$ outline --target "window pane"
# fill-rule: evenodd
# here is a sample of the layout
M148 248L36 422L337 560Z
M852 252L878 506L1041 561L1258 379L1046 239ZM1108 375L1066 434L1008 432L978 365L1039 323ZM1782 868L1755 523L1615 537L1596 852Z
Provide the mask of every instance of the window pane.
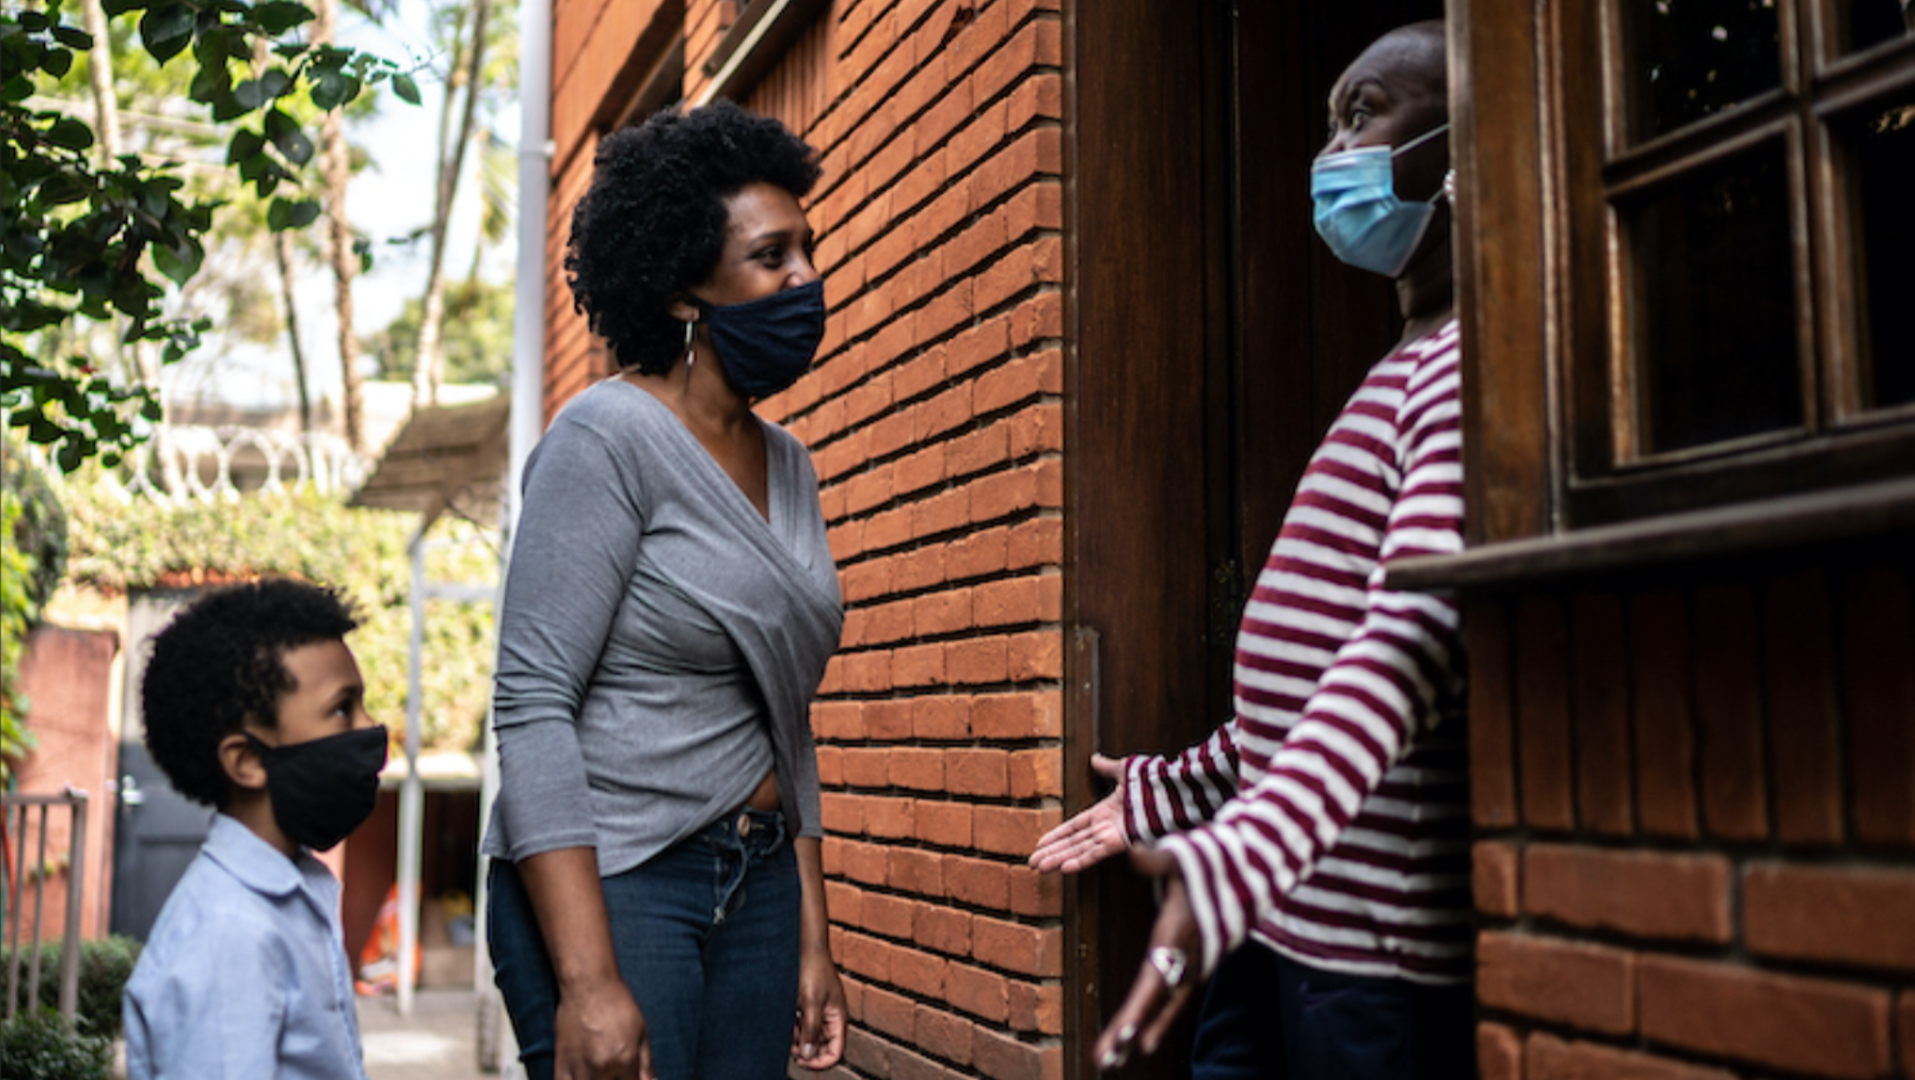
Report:
M1630 61L1637 138L1645 140L1719 112L1780 84L1780 40L1775 0L1629 0L1633 45Z
M1906 5L1900 0L1841 0L1837 8L1844 24L1842 28L1842 44L1845 51L1858 51L1890 40L1915 37L1915 4Z
M1915 402L1915 323L1910 314L1911 301L1915 299L1915 99L1871 111L1855 136L1861 195L1858 240L1865 252L1867 320L1873 389L1872 404L1881 407Z
M1802 423L1788 189L1782 144L1770 143L1687 177L1657 197L1624 209L1635 269L1642 392L1643 450L1654 454L1770 431L1799 427Z

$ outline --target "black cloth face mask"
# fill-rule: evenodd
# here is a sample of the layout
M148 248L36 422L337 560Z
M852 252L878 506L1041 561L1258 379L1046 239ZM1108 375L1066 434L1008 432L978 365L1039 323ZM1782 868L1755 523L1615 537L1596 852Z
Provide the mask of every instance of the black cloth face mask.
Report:
M738 393L749 399L764 397L789 387L808 370L824 334L826 310L821 279L743 303L715 307L693 298L709 328L726 379Z
M269 746L248 732L244 733L266 769L274 817L281 830L294 842L320 852L338 845L370 815L376 804L380 772L387 760L388 732L383 724L368 728L278 747Z

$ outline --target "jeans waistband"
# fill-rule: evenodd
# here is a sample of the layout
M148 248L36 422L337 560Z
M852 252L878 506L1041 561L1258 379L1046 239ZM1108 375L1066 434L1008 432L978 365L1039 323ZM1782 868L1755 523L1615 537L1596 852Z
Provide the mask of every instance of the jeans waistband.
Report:
M728 813L688 839L703 842L720 851L737 851L751 857L758 857L774 852L786 842L787 834L784 816L779 810L758 810L747 807Z

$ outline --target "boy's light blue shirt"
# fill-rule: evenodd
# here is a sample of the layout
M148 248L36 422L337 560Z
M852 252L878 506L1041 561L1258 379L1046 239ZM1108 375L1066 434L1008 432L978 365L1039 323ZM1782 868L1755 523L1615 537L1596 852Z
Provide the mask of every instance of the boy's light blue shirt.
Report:
M351 981L338 916L339 884L328 869L303 849L296 864L235 819L219 813L201 850L164 905L125 991L123 1008L129 1080L253 1080L365 1080Z

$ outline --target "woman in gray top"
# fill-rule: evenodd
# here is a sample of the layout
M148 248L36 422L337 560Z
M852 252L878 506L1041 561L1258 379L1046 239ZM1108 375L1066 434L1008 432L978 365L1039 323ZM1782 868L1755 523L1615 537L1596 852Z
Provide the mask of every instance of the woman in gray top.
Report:
M502 610L494 705L502 784L484 846L494 858L488 931L500 987L532 1077L751 1080L783 1075L788 1058L817 1071L836 1064L844 1044L844 992L828 949L816 766L807 709L842 629L842 604L807 449L750 410L752 400L786 387L807 369L824 331L822 284L811 260L812 234L799 203L819 176L813 150L778 124L723 103L613 133L598 148L592 185L575 210L567 265L576 305L611 346L623 370L576 397L555 419L525 468L524 499Z

